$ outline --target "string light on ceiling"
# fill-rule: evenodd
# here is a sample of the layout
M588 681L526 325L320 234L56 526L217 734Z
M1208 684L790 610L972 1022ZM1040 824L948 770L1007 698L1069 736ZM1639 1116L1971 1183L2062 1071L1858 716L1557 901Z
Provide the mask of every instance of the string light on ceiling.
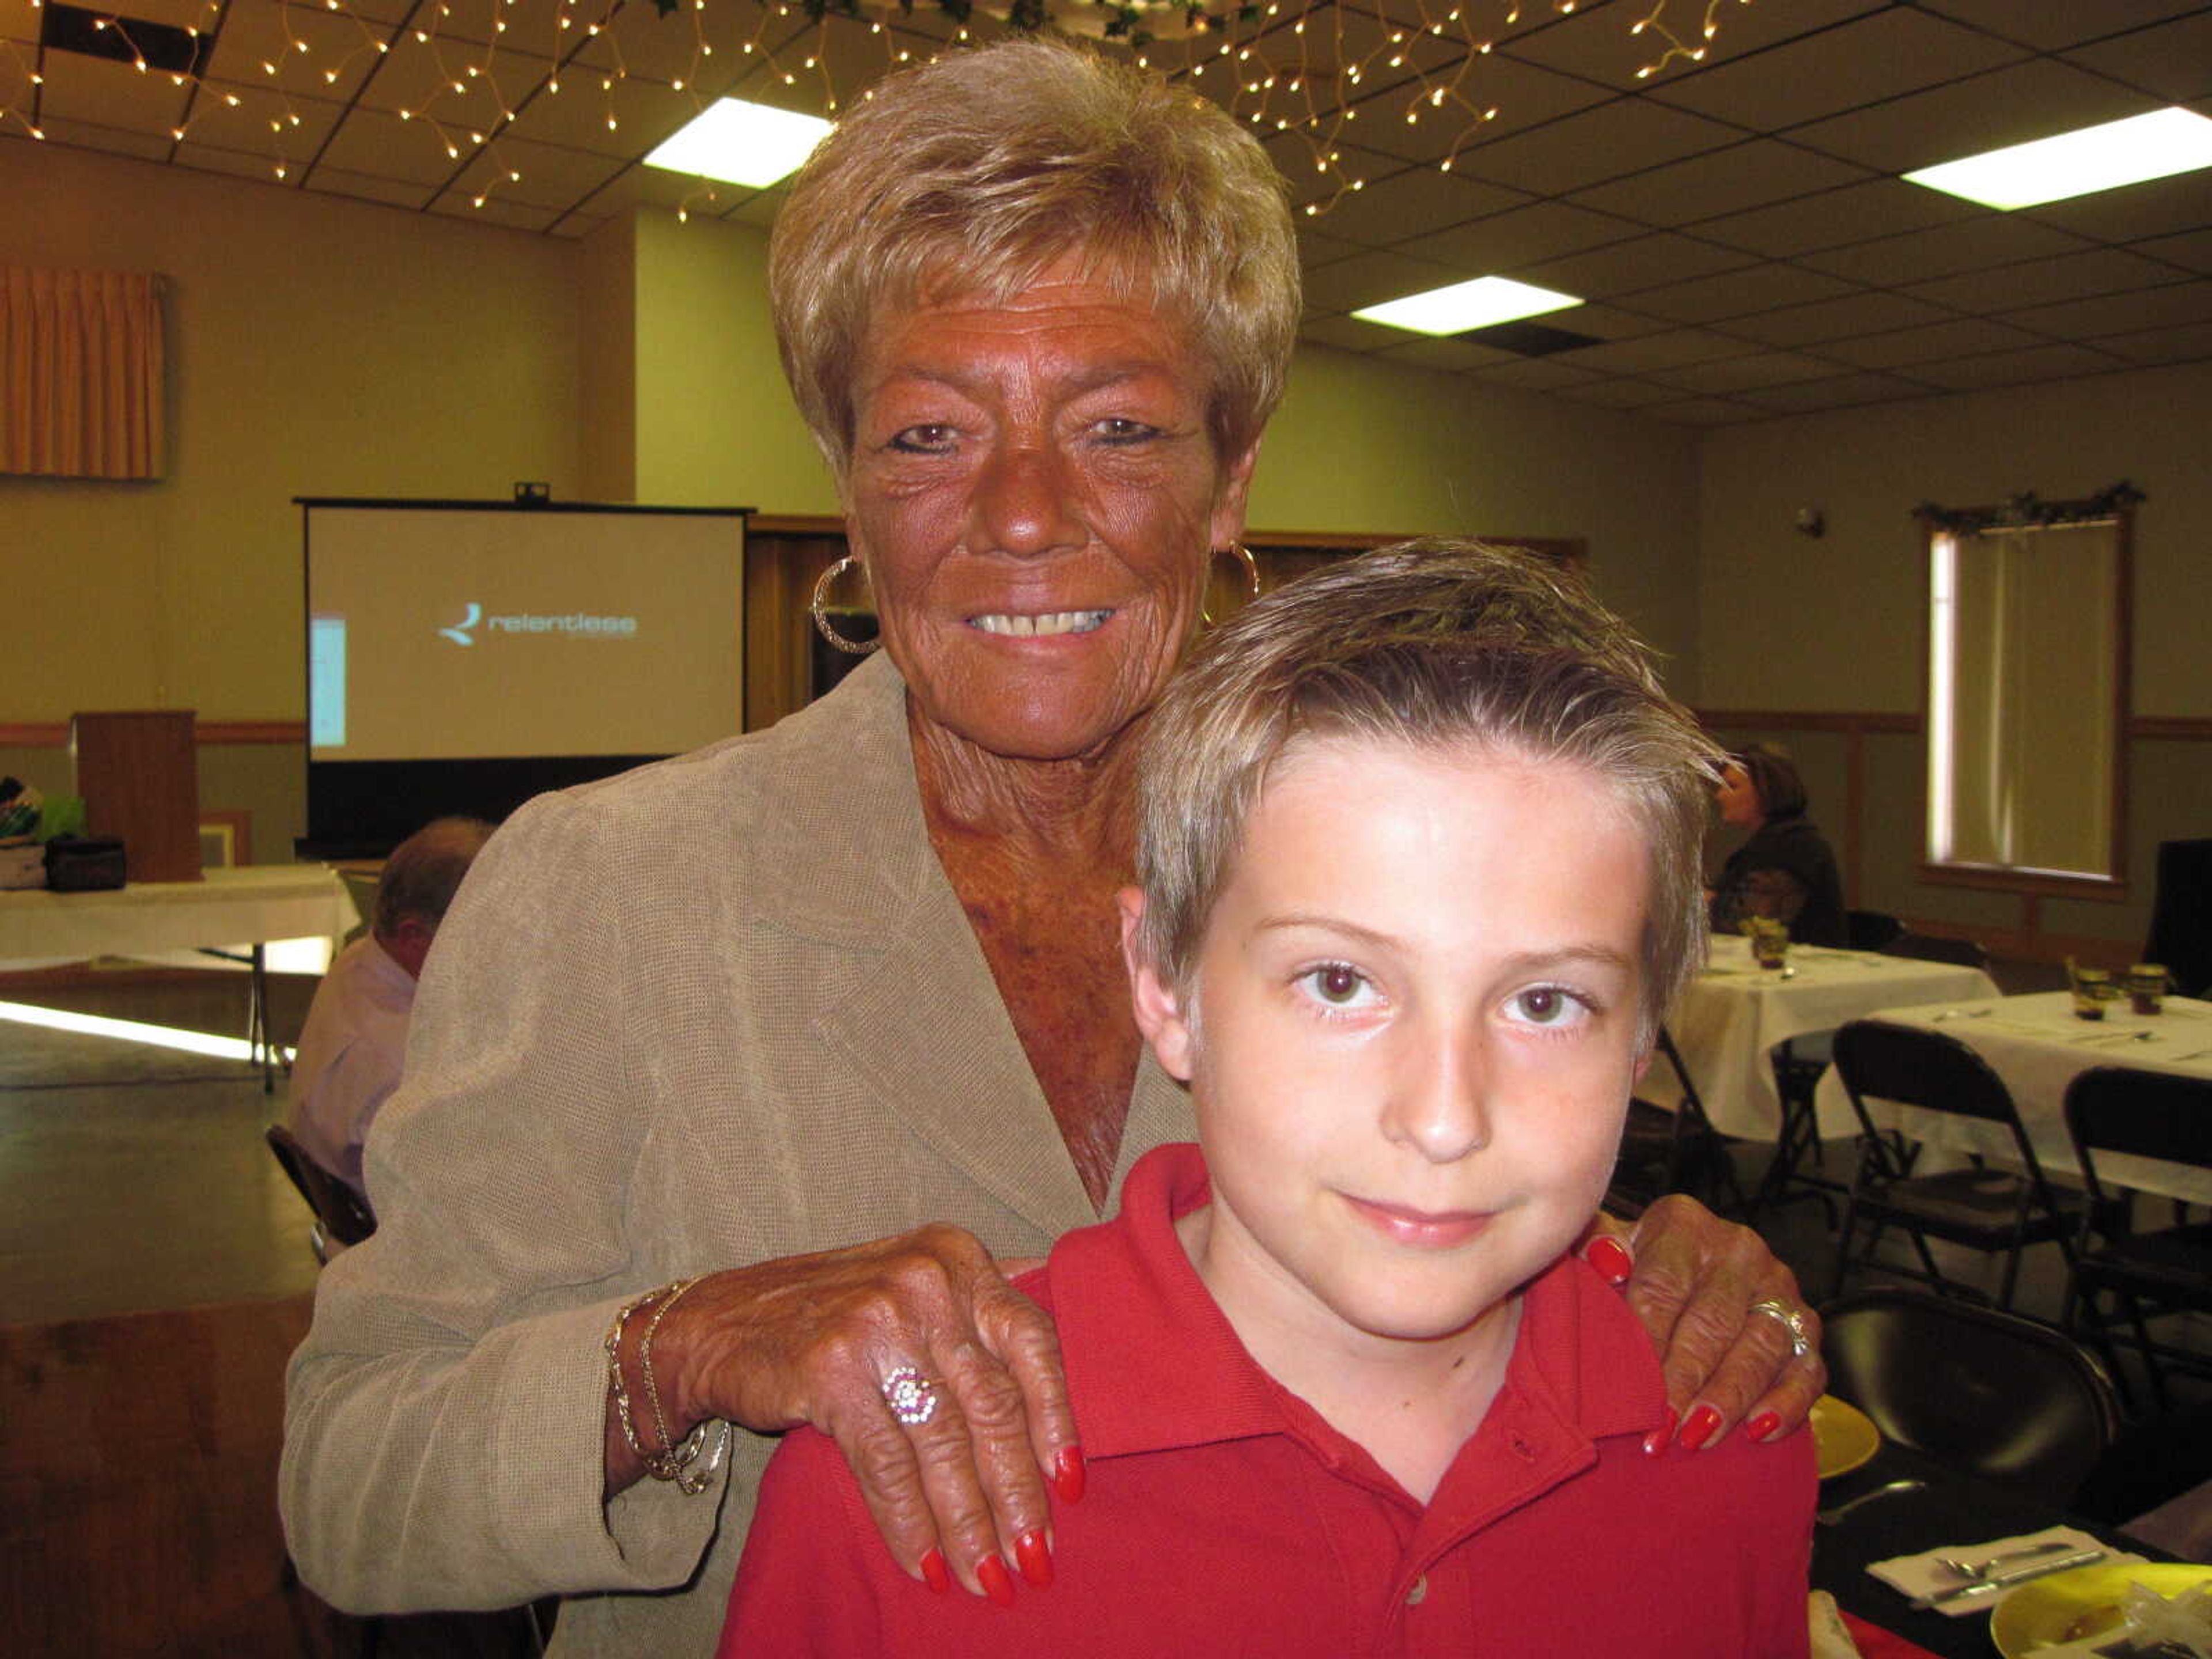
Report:
M639 131L639 154L672 131L665 88L700 112L737 87L757 100L764 66L772 95L830 117L884 73L940 51L1038 29L1091 39L1218 102L1271 143L1307 216L1318 217L1368 182L1349 156L1392 145L1358 145L1362 131L1385 123L1431 132L1414 148L1450 173L1498 115L1483 61L1513 33L1571 16L1582 0L422 0L399 21L379 21L375 0L205 0L189 25L149 25L120 10L82 11L58 0L0 0L40 21L0 32L0 128L46 137L40 54L56 45L55 13L72 12L97 24L88 41L65 46L169 79L180 94L168 139L261 156L274 180L298 185L319 165L347 101L398 117L394 143L425 144L448 171L425 195L486 202L523 180L520 162L501 141L557 130L546 142L574 146L576 121L566 107L579 94L595 100L590 126L610 135ZM1752 0L1632 0L1624 9L1625 35L1650 49L1637 79L1704 60L1727 9ZM251 71L214 48L218 28L240 33L248 21L261 48ZM631 84L631 60L653 64L649 96ZM140 45L156 28L183 43L164 54ZM720 198L702 179L683 210Z

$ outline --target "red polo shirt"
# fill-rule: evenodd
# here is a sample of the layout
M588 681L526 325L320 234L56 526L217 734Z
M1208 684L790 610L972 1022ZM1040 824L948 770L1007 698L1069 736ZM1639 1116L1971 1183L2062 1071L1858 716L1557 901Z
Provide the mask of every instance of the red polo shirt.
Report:
M1208 1195L1199 1149L1184 1144L1152 1152L1130 1174L1117 1219L1067 1235L1023 1287L1054 1312L1090 1474L1085 1498L1054 1510L1056 1583L1042 1591L1020 1583L1011 1611L963 1592L936 1595L892 1564L834 1442L808 1429L793 1432L770 1463L732 1599L720 1656L1055 1656L1352 1659L1355 1656L1559 1656L1562 1659L1783 1659L1808 1652L1807 1583L1815 1482L1810 1435L1763 1447L1734 1436L1717 1450L1645 1456L1639 1443L1663 1419L1663 1385L1650 1340L1619 1297L1577 1258L1560 1262L1529 1285L1501 1392L1424 1510L1373 1459L1253 1362L1188 1263L1171 1223Z

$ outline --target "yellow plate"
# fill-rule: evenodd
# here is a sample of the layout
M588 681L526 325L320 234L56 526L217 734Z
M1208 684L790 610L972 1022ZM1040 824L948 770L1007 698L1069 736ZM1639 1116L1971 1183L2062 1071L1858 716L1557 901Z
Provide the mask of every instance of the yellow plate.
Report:
M2130 1583L2141 1583L2169 1599L2196 1584L2212 1580L2212 1566L2182 1563L2124 1563L2091 1565L2032 1581L2011 1591L1996 1607L1991 1623L1991 1638L2004 1659L2019 1659L2045 1647L2087 1639L2120 1626L2119 1605Z
M1824 1395L1814 1402L1809 1420L1815 1443L1818 1475L1823 1480L1854 1470L1870 1460L1881 1445L1881 1436L1874 1423L1859 1409L1836 1397Z

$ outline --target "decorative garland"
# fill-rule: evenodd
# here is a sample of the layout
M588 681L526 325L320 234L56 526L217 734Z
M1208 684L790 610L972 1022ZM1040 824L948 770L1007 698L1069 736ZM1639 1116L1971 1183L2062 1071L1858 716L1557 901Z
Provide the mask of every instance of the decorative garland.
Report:
M1258 3L1212 3L1203 0L1074 0L1103 14L1103 36L1139 48L1155 44L1158 37L1148 24L1164 14L1179 17L1186 33L1219 31L1256 20L1261 13ZM992 6L990 12L1017 33L1033 33L1045 27L1048 21L1047 0L1010 0L1003 15ZM803 13L816 25L832 15L858 19L864 15L863 0L799 0ZM975 14L974 0L922 0L955 22L966 24ZM910 17L916 9L917 0L896 0L899 11ZM654 0L664 16L676 10L680 0Z
M2030 490L2016 494L1999 507L1952 509L1925 501L1913 508L1911 515L1928 529L1958 534L1975 533L1990 529L2046 528L2055 526L2112 520L2148 498L2144 492L2125 479L2087 498L2048 502Z

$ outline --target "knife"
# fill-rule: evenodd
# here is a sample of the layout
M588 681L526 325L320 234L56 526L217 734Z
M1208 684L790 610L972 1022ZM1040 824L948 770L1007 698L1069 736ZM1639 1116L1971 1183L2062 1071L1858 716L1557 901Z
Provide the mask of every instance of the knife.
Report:
M1978 1599L2031 1579L2094 1563L2106 1558L2105 1548L2085 1549L2058 1559L2018 1568L1967 1584L1949 1588L1928 1596L1914 1598L1910 1605L1917 1612L1965 1601Z

